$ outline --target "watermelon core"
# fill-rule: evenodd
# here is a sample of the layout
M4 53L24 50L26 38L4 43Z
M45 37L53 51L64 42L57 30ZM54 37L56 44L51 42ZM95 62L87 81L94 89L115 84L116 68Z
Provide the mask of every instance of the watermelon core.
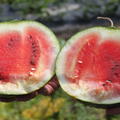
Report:
M1 35L0 36L0 55L0 78L1 82L14 82L15 79L19 79L16 77L22 77L22 75L26 77L29 77L32 73L36 71L36 68L38 64L40 56L40 50L39 41L43 40L42 41L42 45L45 50L50 49L49 43L45 39L45 37L43 37L43 33L41 33L34 29L30 28L28 28L24 37L20 36L22 35L18 33L20 32L14 32L8 33ZM48 55L46 60L44 62L45 68L49 63L50 55ZM36 36L40 38L37 41ZM11 79L12 81L9 80Z
M65 47L64 47L62 52L64 51L63 56L65 55L64 65L65 65L64 69L64 73L62 73L66 82L63 83L63 80L60 81L62 87L67 90L64 91L66 91L73 96L85 101L92 102L100 104L101 103L109 104L108 100L112 100L109 102L113 103L112 102L114 103L114 97L119 99L120 95L120 38L115 37L111 37L107 32L105 38L102 33L95 32L91 32L84 35L78 35L78 37L72 44L72 39L69 43L69 40L68 43L70 46L65 52ZM69 81L70 86L68 85L75 92L72 92L68 89L66 87L65 83ZM58 70L58 78L63 79L60 75ZM58 64L60 64L60 62L58 59Z

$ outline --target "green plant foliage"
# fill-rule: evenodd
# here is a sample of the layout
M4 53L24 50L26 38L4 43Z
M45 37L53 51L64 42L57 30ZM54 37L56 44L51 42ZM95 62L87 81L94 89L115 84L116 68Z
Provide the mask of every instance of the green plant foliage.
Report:
M28 16L30 15L35 19L37 18L52 19L49 10L53 10L53 13L55 8L55 10L57 15L53 17L58 18L65 20L64 19L65 15L72 16L67 19L74 17L73 18L85 19L83 20L85 20L93 18L97 16L120 16L120 8L119 3L120 5L120 0L87 0L87 3L86 0L0 0L0 5L5 4L7 4L10 8L10 12L14 13L15 15L19 15L22 17L20 18L26 19L27 14ZM77 3L79 7L74 10L68 10L68 7L74 7ZM6 9L4 7L1 7L0 11L2 14L2 10L3 8ZM67 7L65 6L67 4ZM65 12L60 12L63 11Z
M57 98L52 100L52 98L50 97L45 97L41 99L38 103L33 106L29 108L24 110L22 113L22 116L23 114L24 118L27 118L33 120L37 120L41 119L42 120L51 116L60 111L61 108L64 104L65 99L63 98Z
M100 109L86 105L71 97L66 94L60 89L59 89L56 93L51 96L44 96L40 95L33 99L29 101L25 102L17 102L5 103L1 102L0 105L0 120L13 120L14 117L14 120L107 120L107 118L105 116L105 109ZM115 116L110 116L109 120L118 120L120 119L120 115L113 115Z

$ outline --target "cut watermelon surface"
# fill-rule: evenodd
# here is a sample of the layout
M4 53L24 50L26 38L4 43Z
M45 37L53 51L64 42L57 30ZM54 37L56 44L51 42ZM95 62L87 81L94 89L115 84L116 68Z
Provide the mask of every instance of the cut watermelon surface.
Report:
M62 49L58 57L56 65L56 71L58 79L62 88L70 95L74 97L84 101L89 102L100 104L110 104L119 103L120 101L120 29L112 28L99 27L95 27L83 31L78 33L71 38L65 45Z
M41 88L42 87L49 81L54 74L55 62L57 55L59 51L59 44L55 36L54 35L48 28L41 24L33 21L23 21L19 22L1 23L0 24L0 94L9 95L17 95L26 94L34 91Z

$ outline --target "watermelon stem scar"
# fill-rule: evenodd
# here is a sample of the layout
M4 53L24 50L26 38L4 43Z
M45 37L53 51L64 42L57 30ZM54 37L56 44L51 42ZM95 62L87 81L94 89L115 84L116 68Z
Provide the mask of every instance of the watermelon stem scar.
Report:
M110 22L111 26L111 27L115 27L114 26L112 19L108 17L97 17L97 19L109 20L108 21Z

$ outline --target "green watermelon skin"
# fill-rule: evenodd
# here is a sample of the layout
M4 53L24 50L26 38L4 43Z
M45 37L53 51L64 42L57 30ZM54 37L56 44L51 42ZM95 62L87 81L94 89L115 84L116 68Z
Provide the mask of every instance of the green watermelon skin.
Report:
M57 59L56 66L56 72L60 85L65 92L74 97L80 100L92 103L99 104L106 104L106 105L119 103L120 101L120 75L119 77L120 69L120 30L119 28L103 27L95 27L79 32L68 40L65 45L62 49Z

